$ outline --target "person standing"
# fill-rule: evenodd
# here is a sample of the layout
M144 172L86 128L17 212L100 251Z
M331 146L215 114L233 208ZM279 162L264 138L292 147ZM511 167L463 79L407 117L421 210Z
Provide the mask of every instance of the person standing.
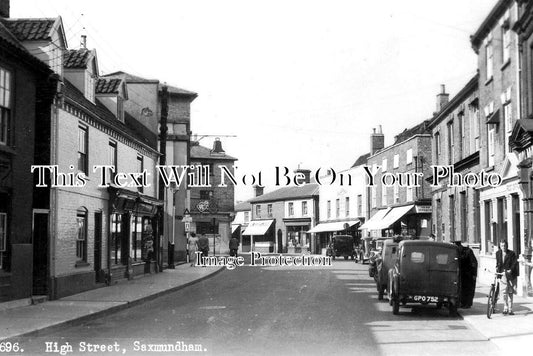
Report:
M191 231L188 243L189 257L190 266L194 266L196 257L196 253L198 246L197 247L198 242L198 238L197 238L195 233Z
M201 257L208 257L209 249L209 242L208 238L204 235L201 235L197 242L198 250L202 253Z
M463 246L462 241L458 240L454 242L460 249L460 258L459 262L460 264L461 286L461 308L469 308L472 306L475 293L477 275L478 263L473 251L471 248Z
M496 269L498 273L504 273L501 277L501 282L503 293L504 307L503 314L515 315L512 309L513 303L513 296L516 291L517 278L519 275L519 269L517 257L514 251L508 249L508 244L506 240L502 240L499 244L499 249L496 253Z
M232 237L229 242L230 256L238 257L237 256L237 254L239 246L239 241L236 237Z

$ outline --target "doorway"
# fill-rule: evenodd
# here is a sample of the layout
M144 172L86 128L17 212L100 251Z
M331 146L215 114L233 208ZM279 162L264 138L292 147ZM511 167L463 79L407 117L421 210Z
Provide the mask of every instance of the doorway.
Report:
M48 295L48 285L49 267L48 263L49 257L48 226L48 220L49 214L47 210L46 211L34 210L32 223L33 229L33 286L32 295Z
M95 279L96 283L103 282L102 263L102 219L102 212L95 212L94 217L94 263Z

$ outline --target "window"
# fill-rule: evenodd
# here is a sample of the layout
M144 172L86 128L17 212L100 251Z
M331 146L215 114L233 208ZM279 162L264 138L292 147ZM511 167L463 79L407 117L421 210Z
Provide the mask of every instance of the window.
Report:
M449 255L447 254L438 254L434 257L436 257L436 263L442 265L447 265L448 263Z
M261 205L256 205L256 218L261 218Z
M412 186L408 186L407 188L406 186L406 201L408 201L409 202L414 200L413 191L414 193L414 188Z
M492 201L488 200L484 202L485 217L484 215L485 235L485 252L491 255L493 246L496 246L496 238L492 239L492 228L493 216Z
M511 87L510 87L503 93L502 93L500 97L503 108L503 112L506 131L509 135L512 130L513 126L512 110L511 99Z
M412 252L410 256L410 258L411 262L416 263L423 263L425 259L425 257L423 253L421 252Z
M486 68L486 80L490 80L493 76L493 53L492 38L492 34L489 33L485 45Z
M411 164L413 161L413 151L412 149L408 149L406 153L406 164Z
M120 264L122 257L122 235L121 231L122 223L122 215L115 213L111 214L111 226L110 230L111 234L111 260L112 264Z
M328 219L331 218L331 202L329 199L327 202L327 217Z
M458 115L459 125L459 137L461 138L460 142L458 158L460 159L466 156L468 151L468 148L466 140L466 130L464 113L462 112Z
M399 186L400 185L396 184L394 186L394 203L399 203L400 199L399 198Z
M480 122L479 107L476 100L476 102L471 104L470 107L471 127L473 127L474 146L473 148L474 152L479 151L480 149Z
M357 198L357 216L361 216L363 215L362 206L362 195L358 195Z
M78 131L78 170L88 176L88 128L84 126L79 126Z
M371 188L372 208L375 208L377 205L377 189L375 185L371 187Z
M0 270L2 269L3 263L3 255L6 250L7 246L7 214L5 213L0 213Z
M6 145L10 143L11 115L11 76L10 72L0 67L0 144Z
M244 222L249 222L249 212L247 211L245 212L244 213Z
M398 168L399 166L399 156L397 153L395 156L394 154L393 168Z
M142 173L144 169L143 157L142 155L138 155L137 158L137 171L138 173ZM141 186L139 188L138 186L138 191L142 193L145 187Z
M94 84L95 80L92 74L87 71L85 73L85 97L89 100L94 103L95 101L95 91Z
M383 159L382 166L382 172L386 172L387 170L387 159Z
M437 165L439 162L439 157L441 152L440 149L440 134L441 133L437 132L434 134L435 144L435 155L436 153L435 159Z
M488 166L490 167L494 166L495 162L495 130L494 125L489 125L491 126L488 131Z
M209 190L200 190L200 199L203 200L208 200L212 199L213 195L213 191Z
M77 229L76 250L76 256L79 261L87 262L87 211L84 207L77 210L77 218L76 216L78 231Z
M308 214L308 210L307 201L302 201L302 215L305 216Z
M511 36L511 32L510 27L507 22L507 24L503 26L502 27L502 35L503 43L502 48L503 54L502 52L503 61L504 66L510 59Z
M345 215L347 218L350 214L350 206L349 208L350 201L349 197L346 197L345 200Z
M448 164L450 164L454 163L454 156L453 152L454 148L454 132L453 121L450 121L447 125L448 135L447 140L448 138Z
M118 96L117 99L117 118L122 122L124 122L124 100L122 97Z
M387 205L387 185L386 187L383 183L381 186L382 195L381 200L381 205L383 206Z
M110 172L112 178L113 177L114 177L118 171L117 164L117 143L113 141L109 141L109 149L108 153L109 155L108 160L108 164L114 167L114 172Z
M267 207L267 215L268 217L272 217L272 204L268 204Z
M336 199L336 213L335 217L338 218L340 217L340 199Z

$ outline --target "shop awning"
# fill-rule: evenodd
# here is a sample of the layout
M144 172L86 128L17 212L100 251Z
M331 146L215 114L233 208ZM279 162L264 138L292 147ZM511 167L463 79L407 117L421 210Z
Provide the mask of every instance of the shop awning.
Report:
M319 224L314 227L308 231L306 232L310 233L331 232L336 231L340 231L345 230L345 224L348 224L349 226L350 227L360 222L358 219L355 220L338 222L322 223Z
M378 224L379 224L391 209L392 208L388 208L380 210L375 214L364 224L358 229L361 230L365 229L369 230L373 230L380 229L377 227L373 227Z
M236 232L235 231L242 225L238 224L232 224L232 234Z
M398 207L392 208L392 209L381 221L376 223L376 227L373 228L375 229L385 229L389 227L401 218L412 209L413 209L414 205L409 205L407 206Z
M243 233L243 235L252 236L250 235L258 236L263 235L267 232L271 225L274 220L256 220L250 222Z

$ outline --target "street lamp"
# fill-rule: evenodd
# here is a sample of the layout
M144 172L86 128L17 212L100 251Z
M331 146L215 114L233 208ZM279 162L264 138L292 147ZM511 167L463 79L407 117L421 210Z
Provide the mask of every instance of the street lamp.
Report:
M175 236L175 215L176 211L175 202L175 194L178 190L178 188L174 186L169 187L169 188L172 194L172 232L171 237L168 241L168 268L173 269L175 268L174 258Z

